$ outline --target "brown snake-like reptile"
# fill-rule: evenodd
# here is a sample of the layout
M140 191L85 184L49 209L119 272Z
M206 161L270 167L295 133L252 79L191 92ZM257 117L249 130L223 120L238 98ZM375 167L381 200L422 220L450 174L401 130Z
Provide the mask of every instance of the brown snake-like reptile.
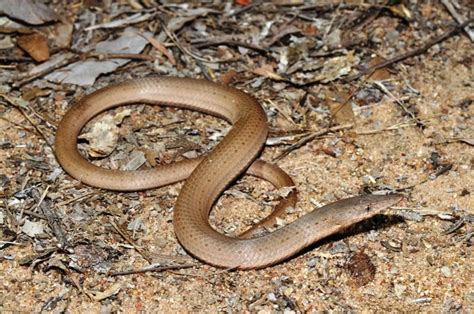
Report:
M243 269L261 268L280 262L313 243L355 223L378 214L401 199L398 194L380 196L364 195L342 200L320 208L273 232L252 238L232 238L218 232L210 226L208 218L211 207L226 187L244 172L266 179L277 187L292 185L291 179L277 167L256 159L264 144L268 130L265 112L255 98L236 89L203 80L157 77L138 79L101 89L82 99L67 112L58 126L55 143L56 156L65 171L78 180L91 186L120 191L136 191L162 186L186 179L176 202L173 219L176 236L185 249L200 260L219 267ZM97 114L111 108L130 103L141 103L167 105L195 110L213 115L229 121L233 126L223 140L205 157L195 160L186 160L148 170L130 171L109 170L95 166L82 157L77 148L77 138L84 125Z

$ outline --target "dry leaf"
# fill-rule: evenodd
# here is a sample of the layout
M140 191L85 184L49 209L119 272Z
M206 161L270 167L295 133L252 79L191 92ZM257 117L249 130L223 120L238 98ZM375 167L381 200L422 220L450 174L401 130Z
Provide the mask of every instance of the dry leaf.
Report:
M32 88L25 88L23 91L22 98L27 101L30 101L38 98L39 97L44 97L49 95L50 93L51 95L51 89L43 89L38 87L34 87Z
M74 28L72 23L58 23L54 25L50 31L50 36L49 36L53 42L53 47L58 47L56 48L64 49L69 48L72 40L72 36Z
M352 109L351 102L349 99L349 95L347 92L337 91L332 91L328 90L326 94L327 104L328 107L334 120L340 125L348 123L352 123L354 120L354 114Z
M332 58L325 60L322 69L319 69L318 73L312 80L316 81L320 81L324 83L327 83L337 79L348 74L351 70L353 66L359 62L359 58L354 55L354 51L350 51L344 56L340 56Z
M78 138L85 139L89 142L88 152L89 156L97 158L98 157L106 157L112 153L117 145L119 137L119 129L118 125L122 122L125 117L130 116L131 110L123 110L114 116L110 115L107 115L99 120L98 122L94 123L89 132L83 134Z
M44 232L43 229L43 225L41 221L37 222L33 222L28 220L26 220L22 227L21 231L26 234L30 237L34 237L39 234L41 234Z
M158 151L151 149L145 148L140 149L144 152L144 157L145 157L147 162L153 167L155 167L157 164L156 159L159 158L160 154Z
M156 39L150 36L144 36L150 43L154 47L164 55L166 56L169 61L172 65L176 65L176 61L172 53Z
M228 71L220 76L219 79L220 82L225 85L229 85L232 80L238 75L238 72L232 69Z
M13 18L17 20L20 20L29 24L37 25L59 19L55 12L46 5L38 1L26 0L2 0L0 3L0 14L4 14Z
M266 64L262 66L251 71L254 73L274 80L280 81L278 80L283 80L285 79L276 73L274 71L272 66L268 64Z
M459 141L467 144L471 146L474 146L474 138L461 138L463 139L459 139Z
M403 18L408 21L412 21L413 19L413 15L411 11L402 3L399 3L401 4L390 6L388 6L388 9L396 16Z
M381 81L389 79L391 75L389 71L385 68L375 70L368 79L370 81ZM381 57L378 56L374 58L369 62L369 67L380 63L384 61L386 61Z
M95 291L83 289L96 301L100 301L110 297L117 294L121 289L121 283L116 283L104 291L103 292L99 291Z
M112 116L107 115L93 125L90 131L81 135L79 138L88 140L89 144L88 151L89 156L96 158L99 157L105 157L111 154L115 148L117 144L119 137L119 129L116 125Z
M44 35L36 33L32 34L20 36L17 41L17 44L32 57L35 61L40 62L44 61L49 59L49 49L47 39Z
M76 62L47 75L46 79L53 82L75 84L85 86L92 85L100 74L108 73L112 72L119 67L129 62L129 59L109 59L107 60L88 60ZM148 40L137 34L137 30L133 28L126 28L118 38L99 42L96 46L93 52L102 53L130 53L135 54L141 52L144 47L148 44ZM149 35L150 33L144 34Z

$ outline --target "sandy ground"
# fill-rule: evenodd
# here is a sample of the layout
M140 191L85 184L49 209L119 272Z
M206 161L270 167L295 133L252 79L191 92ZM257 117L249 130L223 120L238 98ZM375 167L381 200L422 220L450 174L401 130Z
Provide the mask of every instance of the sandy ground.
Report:
M59 168L52 150L18 110L4 103L0 105L2 147L0 151L3 199L0 205L0 240L13 242L0 248L0 312L38 312L42 310L76 312L145 311L271 312L344 311L379 311L472 312L474 308L472 243L474 206L474 127L472 44L466 37L457 35L404 66L390 76L391 94L402 101L424 126L419 128L390 95L382 94L379 101L360 106L353 104L355 126L343 132L330 133L312 141L278 161L279 165L292 176L299 192L299 203L284 219L291 221L320 206L336 200L383 187L400 190L406 197L396 208L319 243L281 264L260 270L242 271L227 271L208 266L188 257L175 238L172 223L173 206L182 183L140 193L119 193L99 190L83 185L62 172L54 181L48 178L54 170ZM127 134L112 157L97 161L101 165L117 164L134 149L133 143L155 148L158 142L169 143L185 134L185 130L198 130L201 135L189 139L200 147L189 154L201 154L219 142L209 137L216 130L225 133L229 126L218 119L187 111L139 106L130 106L136 115L122 122L120 133ZM212 224L220 231L234 235L267 214L275 204L277 194L269 184L245 175L220 198L211 215ZM256 96L269 113L269 123L273 131L303 129L301 122L290 122L276 111L270 100L292 113L294 105L285 95L299 88L288 86L281 91L279 84L267 79L259 88L251 87L244 78L232 84ZM30 105L45 119L57 123L73 99L123 77L121 73L101 77L94 87L73 92L69 89L54 91ZM135 243L154 261L177 269L126 275L111 276L106 273L142 268L149 264L112 226L111 220L125 230L129 223L136 220L143 224L141 231L127 231ZM74 253L55 250L49 254L43 253L58 247L58 241L36 206L39 198L48 186L48 205L58 216L67 241L74 245ZM319 110L309 110L306 114L309 128L316 131L324 127L327 113ZM31 238L21 231L25 221L43 221L44 233ZM312 106L317 108L327 87L317 85L309 88ZM261 158L267 160L276 157L288 145L266 146ZM183 121L168 127L135 129L144 121L153 121L154 125L163 125L171 121ZM171 161L181 153L177 150L169 150L161 155L163 160ZM53 137L55 128L43 122L41 127L50 141ZM358 91L372 88L359 82L348 86ZM151 72L145 67L138 67L136 77ZM40 213L38 218L23 210ZM434 176L440 168L447 171ZM194 265L180 270L180 265ZM334 157L327 150L338 152Z

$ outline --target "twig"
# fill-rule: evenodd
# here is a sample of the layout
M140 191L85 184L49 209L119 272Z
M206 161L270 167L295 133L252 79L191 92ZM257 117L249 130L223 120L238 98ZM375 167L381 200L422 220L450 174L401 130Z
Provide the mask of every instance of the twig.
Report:
M421 127L425 127L424 125L418 117L411 111L406 107L404 103L393 95L381 82L377 81L374 82L374 83L376 87L384 93L391 98L402 108L404 112L410 116L415 122L416 120L417 125Z
M155 13L147 13L143 14L141 13L137 13L135 14L127 17L123 19L113 20L112 21L100 24L93 25L86 28L85 27L85 31L89 31L101 28L112 28L123 27L132 24L134 24L146 21L151 19L157 14Z
M268 102L275 108L276 108L279 113L287 120L293 125L296 125L295 121L280 107L277 103L272 101L273 100L268 99Z
M465 224L465 219L462 217L461 217L447 229L442 232L443 235L446 235L454 232L460 228Z
M162 265L159 263L155 263L157 264L152 264L142 268L133 270L121 271L109 273L110 276L119 276L126 275L143 273L150 272L160 272L168 270L173 270L189 268L194 267L199 265L197 264L193 264L169 265Z
M66 54L65 57L61 56L57 63L49 67L34 74L29 73L29 72L18 76L15 78L15 82L12 83L13 87L17 88L22 86L40 77L42 77L58 69L68 65L77 61L80 59L78 56L71 54Z
M56 204L56 206L62 206L67 205L73 202L75 202L82 199L87 198L96 194L98 193L96 192L90 192L82 195L77 196L69 200L66 200Z
M272 160L274 161L279 160L288 154L290 151L298 148L317 137L325 134L331 132L344 129L348 129L354 126L351 124L346 125L338 126L314 133L312 132L310 133L298 134L298 136L303 136L297 143L293 144L287 149L279 155ZM354 134L357 135L371 135L380 133L388 131L391 131L404 128L417 126L419 124L412 122L414 123L398 123L391 126L385 128L377 129L362 131L355 131ZM426 125L426 121L423 121L423 124ZM299 147L293 147L297 145Z
M60 244L60 248L65 251L69 248L69 244L65 233L62 227L60 218L57 215L51 208L51 203L44 200L49 190L49 186L47 186L45 190L42 194L38 203L37 208L41 209L48 222L48 224L52 230L55 236L58 240Z
M170 30L168 28L164 22L164 21L159 18L158 19L160 22L163 29L163 30L170 39L183 53L192 57L193 58L202 62L211 63L215 63L224 62L222 61L212 61L201 57L195 54L191 51L182 45L176 35Z
M107 59L131 59L147 61L154 61L156 58L147 54L122 53L113 53L93 52L81 52L79 58L82 59L96 58L100 60Z
M362 131L356 131L355 134L358 135L371 135L387 131L390 131L404 128L417 126L417 123L399 123L385 128L372 130Z
M461 16L456 10L450 0L441 0L441 2L458 23L462 24L464 22L462 17ZM465 32L469 37L472 43L473 41L474 43L474 31L472 30L467 26L464 29Z
M418 48L390 59L371 66L365 69L354 75L339 79L343 83L347 83L357 79L369 73L372 73L377 70L388 66L392 64L397 63L401 61L424 53L433 46L451 37L456 34L469 24L473 22L474 18L471 18L463 23L454 27L454 28L435 38L426 43L422 46Z
M22 209L21 212L22 214L27 215L40 219L47 220L47 217L41 214L39 214L33 211L25 209Z
M129 244L133 246L136 251L149 263L152 264L152 260L148 255L147 253L146 253L137 245L135 243L128 235L128 234L121 229L121 228L116 225L112 217L109 220L110 223L114 228Z
M35 206L35 209L32 211L40 209L40 207L49 190L50 186L49 185L45 187L47 188L45 189L40 197L40 198ZM22 213L20 213L20 217L22 217Z
M11 241L4 241L0 240L0 245L6 245L4 244L15 245L22 245L22 243Z
M35 129L30 127L25 126L10 120L11 119L5 118L7 117L0 116L0 119L5 121L13 125L18 128L35 135L38 135Z
M301 139L297 142L293 144L278 155L272 159L272 163L279 160L286 156L292 151L299 148L318 137L328 133L342 130L347 129L353 128L354 124L347 124L345 125L337 126L325 129L311 134Z
M235 40L227 39L210 39L209 41L203 42L193 44L194 47L200 49L198 48L203 48L211 46L223 45L232 46L238 46L253 50L262 54L266 54L268 52L267 49L262 48L255 45Z
M39 135L43 138L48 146L54 151L53 145L49 141L47 137L39 127L33 120L26 111L23 107L23 106L17 103L12 99L6 95L4 94L0 94L0 98L1 97L6 100L6 102L21 112L22 114L35 129Z
M73 54L66 55L63 60L59 60L59 62L35 74L27 73L16 78L15 82L13 84L14 87L20 87L40 77L42 77L56 70L64 67L76 62L80 61L84 59L97 59L101 60L106 59L131 59L147 61L153 61L157 59L152 56L145 54L121 53L113 53L91 52L84 52L76 51L72 50Z

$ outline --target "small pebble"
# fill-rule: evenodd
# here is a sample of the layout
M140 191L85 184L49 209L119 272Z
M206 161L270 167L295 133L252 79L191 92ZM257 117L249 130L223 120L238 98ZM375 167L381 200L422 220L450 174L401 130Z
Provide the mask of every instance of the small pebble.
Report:
M407 288L405 285L399 284L395 284L394 287L394 292L397 297L400 298L402 297Z
M276 302L277 300L277 299L274 293L272 292L267 295L267 299L271 302Z
M450 278L448 277L452 277L452 273L449 267L448 266L444 266L440 269L441 271L441 272L444 276Z

